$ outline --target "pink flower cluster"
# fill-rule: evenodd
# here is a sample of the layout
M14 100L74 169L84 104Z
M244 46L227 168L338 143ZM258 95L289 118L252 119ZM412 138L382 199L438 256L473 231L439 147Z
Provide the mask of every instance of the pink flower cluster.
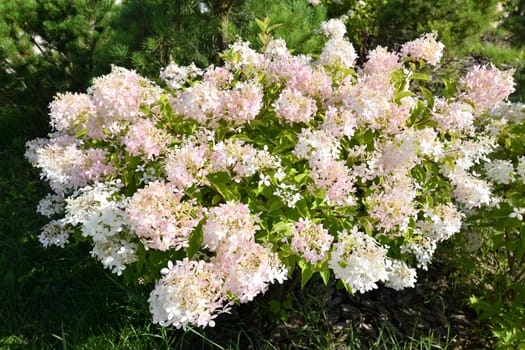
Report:
M208 218L203 226L203 245L216 254L211 260L225 277L224 289L244 303L252 300L257 295L266 291L271 283L275 281L282 283L287 277L287 270L280 261L277 255L267 248L254 241L255 232L260 228L257 224L259 218L251 214L249 209L245 204L232 202L228 202L217 207L210 209Z
M149 184L144 188L137 190L130 201L127 211L132 228L138 237L144 240L145 247L165 251L172 248L178 250L188 246L188 242L190 235L203 216L202 210L193 203L181 200L185 193L179 191L169 184L157 181Z
M291 249L300 256L301 256L307 261L313 264L317 263L326 259L334 237L320 224L315 224L307 218L307 219L300 218L299 221L294 224L292 228L292 232Z
M434 66L438 64L442 56L444 47L442 43L437 41L437 32L423 34L420 38L411 41L406 43L402 45L401 50L401 57L410 57L416 59L421 59Z
M460 82L464 87L466 91L464 99L473 103L476 107L477 113L489 112L498 106L500 102L507 98L515 89L511 71L503 72L491 65L492 66L476 66L470 71L466 75Z

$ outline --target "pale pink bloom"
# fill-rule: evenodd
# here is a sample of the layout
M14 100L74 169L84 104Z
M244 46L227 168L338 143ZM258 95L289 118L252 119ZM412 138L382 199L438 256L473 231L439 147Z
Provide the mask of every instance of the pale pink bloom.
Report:
M367 77L360 80L356 83L348 79L339 88L334 97L333 103L342 102L347 109L353 112L357 119L357 123L358 127L369 127L373 129L380 129L384 127L391 113L392 100L393 96L393 88L389 85L374 86L374 78Z
M303 55L295 56L287 55L285 56L276 56L269 62L266 69L267 77L268 82L281 82L292 88L296 88L300 86L305 86L310 79L313 69L311 65L311 57Z
M438 124L441 130L447 133L461 133L470 134L475 131L473 123L475 118L473 114L474 110L471 105L463 102L455 102L449 103L443 99L440 98L436 99L432 117Z
M203 209L189 201L182 201L184 194L171 185L157 181L150 183L142 189L137 190L132 197L126 210L129 216L131 228L148 248L165 251L173 248L177 250L188 247L190 235L203 217Z
M334 237L324 228L322 224L316 224L307 218L305 219L301 218L291 227L292 237L291 244L290 244L292 251L301 256L307 261L313 264L315 264L326 259Z
M43 149L51 144L51 140L48 138L35 138L35 139L27 141L25 145L26 150L24 156L33 167L38 167L39 157L39 151Z
M221 93L215 85L208 81L204 81L196 84L183 91L173 103L174 112L182 116L186 119L192 119L199 123L199 124L206 125L215 121L213 117L221 108Z
M265 247L252 241L245 241L233 249L229 248L227 252L219 252L212 260L215 266L225 278L224 286L224 290L228 293L232 295L242 303L252 301L258 294L266 292L270 284L275 282L282 283L287 279L287 269L280 261L277 254Z
M513 92L515 91L515 84L512 75L513 71L501 71L492 65L488 66L476 66L459 81L464 87L466 91L464 99L473 103L477 111L480 113L494 109Z
M390 113L386 120L386 126L384 132L391 135L398 133L405 128L406 124L409 119L411 115L412 108L414 107L416 101L415 97L407 96L400 99L400 104L396 103L390 103Z
M323 101L328 101L333 92L332 83L332 79L326 72L323 66L317 66L312 72L308 80L304 84L296 83L295 88L307 93L310 96L315 98L316 97Z
M218 88L222 88L230 84L234 78L233 73L228 70L227 68L210 66L204 74L203 79L204 82L208 82L212 84Z
M379 163L381 173L387 176L398 175L404 178L407 172L417 164L418 164L420 160L417 154L418 150L417 137L416 138L417 133L409 129L395 135L392 139L386 139L382 145L376 145L377 149L381 152Z
M115 170L112 164L108 162L108 158L109 152L105 149L94 149L90 148L85 151L86 156L85 158L84 173L88 181L95 183L104 180L108 176L114 173Z
M438 64L443 54L444 44L438 41L437 40L437 35L436 31L431 33L426 33L417 39L403 44L400 51L401 57L410 57L416 59L420 59L425 61L429 64L435 66Z
M399 62L399 58L397 53L392 52L388 52L386 48L380 46L375 49L369 52L367 61L364 64L362 70L362 74L370 76L373 76L377 79L385 79L389 84L390 80L390 74L394 71L402 68L402 64Z
M158 128L153 120L141 118L129 126L128 132L126 134L122 139L122 143L125 147L127 152L134 156L139 156L146 160L150 160L155 158L165 151L166 147L173 140L166 130Z
M90 181L96 182L102 180L104 177L112 172L112 166L105 164L105 157L106 151L102 150L91 149L85 150L81 148L78 140L71 136L59 135L53 135L55 136L45 142L40 140L28 143L26 156L34 166L41 169L41 177L46 179L55 193L60 194L73 190L86 185Z
M339 109L329 105L325 112L325 119L318 129L324 130L328 134L329 134L336 138L340 138L344 136L351 138L354 134L357 127L357 118L352 112L348 110L343 108Z
M156 284L148 299L150 311L153 317L153 323L157 323L164 327L173 326L178 329L187 329L192 326L205 327L215 325L214 319L221 313L229 311L231 305L228 301L226 295L223 291L223 277L218 273L213 265L202 260L194 261L185 259L177 261L175 265L169 260L167 268L162 269L163 276Z
M345 162L332 159L326 160L317 160L313 159L309 161L310 169L310 175L312 178L316 187L323 189L326 193L326 199L328 204L338 206L351 206L357 204L353 194L355 191L354 185L355 179L350 173L350 169L346 167Z
M464 205L467 209L478 208L482 206L491 204L494 200L490 184L483 180L475 177L472 175L461 169L457 169L450 178L451 182L454 187L453 194L457 201Z
M353 46L350 42L342 38L337 38L335 37L328 40L323 48L323 49L319 58L319 63L325 66L345 68L350 68L354 67L357 55Z
M248 206L240 202L228 202L220 205L209 210L207 219L202 228L203 234L203 246L211 251L228 251L237 247L242 246L247 242L253 242L255 233L260 228L257 224L259 220L257 216L252 214Z
M209 172L208 165L208 158L210 155L210 151L208 145L203 145L187 144L172 150L168 155L165 161L165 169L168 180L177 187L181 189L187 188L196 184L203 184L207 183L206 178Z
M281 93L279 97L272 105L278 118L281 119L290 124L299 122L308 123L314 118L317 111L317 107L314 100L306 96L301 92L297 90L286 88Z
M415 207L415 200L417 193L411 179L406 176L404 180L399 177L395 180L387 181L372 194L366 198L369 216L373 219L377 221L377 228L383 230L386 234L397 236L408 230L410 222L416 219L418 211Z
M238 83L233 89L224 91L221 96L222 98L221 108L218 112L217 118L224 119L233 123L234 126L240 126L254 119L258 114L263 105L263 98L262 87L260 84L253 82L244 82L242 83Z
M256 172L268 169L276 169L280 167L280 160L275 156L270 154L267 149L259 150L250 144L245 144L243 140L229 138L224 142L222 141L214 145L210 158L210 167L214 172L224 171L234 173L233 180L239 182L241 178L254 175Z
M54 98L53 102L49 105L50 111L50 124L54 130L69 134L74 136L81 130L86 128L89 120L96 113L94 104L90 96L86 94L78 94L68 93L62 94L58 93Z
M151 82L133 71L120 67L113 66L110 74L96 78L88 91L91 96L97 112L91 123L91 137L100 138L101 128L113 135L118 135L124 127L122 121L133 121L137 119L141 113L139 108L143 104L150 104L160 98L161 90Z

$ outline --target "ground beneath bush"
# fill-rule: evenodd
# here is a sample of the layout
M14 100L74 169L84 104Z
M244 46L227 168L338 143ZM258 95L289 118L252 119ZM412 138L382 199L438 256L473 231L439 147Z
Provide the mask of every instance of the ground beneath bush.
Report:
M265 296L251 303L234 308L231 315L221 315L217 321L217 326L207 334L212 339L219 341L237 337L240 347L244 349L323 349L327 348L340 349L390 349L387 344L389 340L403 348L412 340L426 339L427 346L420 349L428 349L428 339L433 344L432 348L438 349L447 344L449 350L470 349L491 349L492 345L480 331L481 327L474 312L464 304L465 296L462 291L453 290L447 264L434 262L428 271L419 271L420 280L415 287L399 291L384 287L362 294L351 295L343 290L338 290L335 285L324 286L320 280L313 280L302 290L293 285L293 281L288 281L278 290L271 289ZM291 304L286 305L285 299L281 315L269 312L267 305L282 295L291 295L282 292L293 288ZM236 324L240 319L243 324L241 328L245 329L245 339L239 339L239 330ZM265 339L267 346L260 346L261 339ZM257 331L258 336L249 335L253 330Z

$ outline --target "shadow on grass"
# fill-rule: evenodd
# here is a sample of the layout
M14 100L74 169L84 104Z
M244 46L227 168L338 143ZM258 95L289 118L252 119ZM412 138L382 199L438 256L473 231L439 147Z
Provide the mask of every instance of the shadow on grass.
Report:
M119 305L129 304L128 297L106 278L103 271L89 256L89 247L81 245L71 247L67 249L53 248L44 249L38 242L38 236L41 226L47 221L35 212L36 205L47 190L40 181L36 172L23 158L25 140L15 138L11 145L0 151L0 161L2 165L0 172L0 289L0 348L55 348L63 341L59 338L70 335L77 339L89 336L104 329L104 325L117 322L120 316L116 310Z

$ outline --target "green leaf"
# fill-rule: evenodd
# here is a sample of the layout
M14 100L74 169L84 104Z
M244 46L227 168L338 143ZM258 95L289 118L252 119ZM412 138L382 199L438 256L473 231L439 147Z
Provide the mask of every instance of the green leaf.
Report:
M402 99L405 97L414 96L416 95L413 92L405 90L401 91L400 91L395 94L394 99L393 99L395 103L397 103Z
M420 90L423 96L427 102L428 107L431 109L434 107L434 98L432 92L424 87L422 87L421 85Z
M232 201L239 200L240 198L239 192L237 187L235 183L231 181L230 177L227 173L223 172L208 175L208 179L210 180L211 187L222 196L225 201Z
M303 288L313 275L315 271L311 264L307 263L304 259L299 259L298 264L301 269L301 288Z
M330 278L330 270L328 269L324 269L326 270L319 271L319 273L326 287L328 285Z
M430 80L430 76L428 74L416 72L414 73L412 73L409 77L410 80L417 80L428 81Z
M187 250L186 248L187 256L191 258L194 255L199 251L202 245L203 236L202 227L200 224L192 233L190 236L188 249L187 247Z

